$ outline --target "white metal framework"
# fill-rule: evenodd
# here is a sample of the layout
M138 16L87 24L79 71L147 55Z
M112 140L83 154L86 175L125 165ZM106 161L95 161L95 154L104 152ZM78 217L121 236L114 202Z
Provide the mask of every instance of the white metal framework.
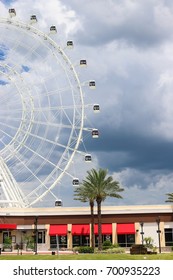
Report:
M69 171L69 168L76 153L83 154L79 150L79 146L83 138L83 132L89 132L93 137L93 129L84 127L85 109L88 105L84 104L84 99L82 87L76 69L63 48L58 45L52 37L57 31L56 26L51 26L48 36L33 25L37 22L37 17L34 15L30 17L30 23L25 23L15 19L16 13L14 9L9 10L10 18L0 18L0 96L1 100L0 119L0 207L10 206L17 207L30 207L43 200L46 195L50 195L57 201L57 196L53 191L61 182L62 178L66 175L73 177ZM95 88L95 81L88 81L89 88ZM73 42L68 40L66 48L73 48ZM78 66L86 66L86 60L80 60ZM98 130L95 129L95 137L98 137ZM91 155L86 160L91 161Z

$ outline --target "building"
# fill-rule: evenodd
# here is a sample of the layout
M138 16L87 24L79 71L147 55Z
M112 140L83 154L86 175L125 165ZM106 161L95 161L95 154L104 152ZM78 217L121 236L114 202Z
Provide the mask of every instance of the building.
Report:
M24 209L18 208L1 208L0 215L0 245L2 249L6 237L11 237L13 250L18 247L25 249L27 241L30 237L35 240L34 243L37 251L52 250L56 248L58 243L58 248L71 249L76 246L90 246L91 236L90 232L91 224L90 207L67 207L55 207L53 208L28 208ZM102 206L102 236L103 240L110 240L113 244L117 243L123 247L131 247L132 244L141 244L145 237L151 237L154 241L154 245L163 250L170 250L170 247L173 246L173 206L169 205L139 205L135 206ZM95 225L94 229L95 235L95 242L97 247L98 241L98 235L97 216L95 211Z

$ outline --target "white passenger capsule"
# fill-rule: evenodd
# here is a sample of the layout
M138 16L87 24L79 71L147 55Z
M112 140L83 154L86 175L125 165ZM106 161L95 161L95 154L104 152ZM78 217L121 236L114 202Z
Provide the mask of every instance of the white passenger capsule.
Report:
M30 19L31 23L36 23L37 22L37 18L36 15L31 15Z
M85 157L85 162L91 162L92 160L92 158L90 154L86 154Z
M94 104L93 109L94 113L96 113L100 112L100 108L99 104Z
M69 48L73 48L73 41L67 41L67 47Z
M98 129L93 129L92 132L92 137L94 138L98 138L99 137L99 133Z
M74 178L72 182L73 186L79 185L79 179L78 178Z
M59 199L55 201L55 207L59 207L62 206L62 201L63 200Z
M11 8L13 9L9 9L9 13L11 17L12 17L16 16L16 12L15 9Z
M50 33L54 34L57 33L56 25L55 27L54 25L50 27Z
M86 67L87 65L87 61L83 59L81 60L80 61L80 66L82 67Z
M90 81L89 84L90 89L95 89L96 87L95 81Z

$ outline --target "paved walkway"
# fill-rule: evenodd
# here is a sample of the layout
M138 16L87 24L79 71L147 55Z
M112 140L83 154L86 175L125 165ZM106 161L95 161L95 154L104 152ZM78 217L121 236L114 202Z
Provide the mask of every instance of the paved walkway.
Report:
M76 254L75 252L68 250L70 251L66 250L68 251L58 251L58 253L55 249L54 251L37 251L37 254L40 255L56 255L58 254L63 255ZM19 250L20 251L16 250L14 250L10 252L6 252L2 251L1 254L2 255L35 255L35 252L31 251Z

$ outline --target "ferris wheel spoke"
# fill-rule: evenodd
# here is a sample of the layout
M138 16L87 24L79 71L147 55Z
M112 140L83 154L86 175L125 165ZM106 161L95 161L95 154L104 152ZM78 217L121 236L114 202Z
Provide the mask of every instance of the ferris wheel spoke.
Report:
M8 183L4 190L8 204L11 196L15 200L18 190L25 194L20 197L20 206L22 202L29 207L41 203L49 193L55 201L57 198L58 188L65 183L62 181L68 177L71 179L75 176L70 168L73 163L75 155L80 155L83 159L86 152L86 148L83 141L84 138L91 136L92 128L85 128L86 112L91 105L84 103L84 94L82 86L87 86L85 82L81 83L78 72L77 67L81 65L81 61L86 65L86 60L81 60L79 64L74 65L72 61L66 53L68 46L63 48L56 42L51 34L46 34L32 24L25 23L13 18L8 19L4 18L0 18L0 48L2 48L2 60L0 60L0 74L2 77L1 87L2 91L1 98L0 123L0 155L19 186L15 187L16 193L13 193L12 187L9 185L10 195L8 198ZM82 145L84 148L84 152L79 149ZM74 45L71 40L69 46ZM0 207L1 205L1 194L0 196ZM14 205L11 200L10 205Z
M57 168L57 165L47 159L44 158L41 154L37 153L37 150L34 150L30 147L24 144L21 146L25 148L25 149L30 151L30 153L31 151L33 155L38 157L42 159L43 161L48 163L54 167ZM67 148L65 147L67 146L58 144L58 146L60 146L64 148ZM6 133L6 135L10 137L11 136ZM45 141L44 137L43 139L42 137L42 142L43 140ZM68 148L70 149L68 150L74 150L72 149ZM39 136L34 136L37 137ZM41 138L40 136L39 139ZM50 144L50 141L49 142ZM20 142L19 143L20 145Z
M0 126L0 130L2 133L3 134L7 136L11 139L13 139L14 135L12 135L8 133L4 130L2 128L4 126L16 131L16 127L12 126L7 124L8 125L4 125L4 123L2 122L0 122L1 127Z
M41 184L41 186L47 189L46 185L44 185L44 183L39 179L40 178L36 176L35 172L34 172L26 165L25 164L23 161L23 160L19 155L15 154L15 156L18 162L21 163L22 163L22 169L24 166L27 170L28 169L29 172L32 176L32 178L34 178L38 180ZM13 152L12 150L11 152ZM29 177L31 178L31 176Z

